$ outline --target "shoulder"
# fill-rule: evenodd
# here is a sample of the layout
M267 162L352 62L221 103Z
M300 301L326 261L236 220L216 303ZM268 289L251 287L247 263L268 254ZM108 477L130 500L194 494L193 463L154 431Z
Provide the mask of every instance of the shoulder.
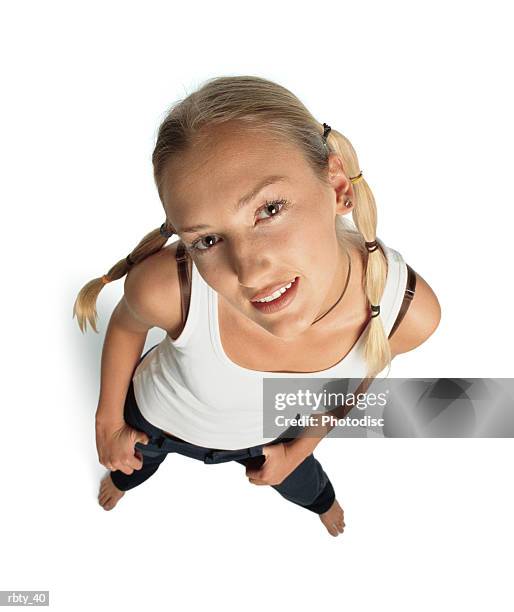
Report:
M181 326L181 305L179 276L175 257L178 240L147 257L129 270L124 282L124 299L134 316L152 327L159 327L173 335Z
M398 354L407 352L417 347L427 340L434 332L438 327L441 317L441 308L437 296L427 282L415 271L416 281L414 296L401 322L389 341L393 357Z

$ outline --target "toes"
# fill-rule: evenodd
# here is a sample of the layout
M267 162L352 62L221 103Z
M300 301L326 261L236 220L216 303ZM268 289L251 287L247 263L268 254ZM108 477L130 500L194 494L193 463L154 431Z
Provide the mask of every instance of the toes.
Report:
M344 531L345 524L344 519L344 513L341 509L341 512L337 519L336 523L338 528L341 533Z
M344 530L345 524L344 520L344 516L341 516L341 517L337 522L338 527L340 532L342 533Z
M344 512L336 500L333 505L324 515L320 515L320 517L327 530L331 535L335 537L344 532L345 523L344 520Z
M322 521L325 527L330 534L331 535L335 537L339 534L339 531L337 525L332 521L326 521L328 522Z
M116 504L119 498L123 493L118 496L118 490L112 482L110 476L110 472L103 477L100 485L98 495L98 503L102 506L104 510L111 510Z

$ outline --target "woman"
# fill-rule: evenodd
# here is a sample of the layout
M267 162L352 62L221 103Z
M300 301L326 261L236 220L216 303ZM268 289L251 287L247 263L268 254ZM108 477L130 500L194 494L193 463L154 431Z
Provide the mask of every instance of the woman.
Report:
M328 477L312 452L327 431L305 437L293 428L269 441L262 432L262 377L334 377L371 378L384 369L395 355L413 349L429 337L440 322L440 307L432 290L403 260L401 255L376 238L376 206L350 142L339 132L319 123L291 92L277 84L258 77L238 76L213 79L172 107L160 128L153 156L154 176L167 221L146 236L128 256L82 289L73 308L82 331L87 320L96 332L96 299L104 283L126 276L124 295L111 316L102 356L101 390L96 418L97 445L100 462L112 471L101 481L98 503L110 511L125 492L149 478L169 452L177 452L210 463L235 460L245 465L250 483L272 486L286 499L319 515L328 532L335 537L344 530L344 516ZM155 326L167 331L164 340L141 357L148 330ZM166 247L166 240L175 233L181 239ZM351 211L355 227L346 219Z

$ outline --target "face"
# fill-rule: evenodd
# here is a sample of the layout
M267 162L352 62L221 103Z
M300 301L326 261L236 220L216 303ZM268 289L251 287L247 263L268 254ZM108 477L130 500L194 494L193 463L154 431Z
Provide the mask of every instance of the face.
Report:
M343 203L353 196L352 187L336 155L331 155L327 172L328 186L318 179L297 147L277 141L269 135L240 131L226 126L211 127L203 145L168 163L163 182L162 194L167 217L188 249L200 274L207 283L238 312L277 337L292 338L307 330L315 319L329 309L339 296L343 286L341 272L346 260L335 232L335 215L349 212ZM251 300L273 294L275 290L288 285L292 281L292 285L276 300L256 305Z

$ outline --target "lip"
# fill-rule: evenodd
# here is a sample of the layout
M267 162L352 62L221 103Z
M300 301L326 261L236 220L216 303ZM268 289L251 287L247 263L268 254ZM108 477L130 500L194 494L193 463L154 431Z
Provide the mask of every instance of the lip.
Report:
M287 307L295 299L298 289L298 285L300 281L300 277L295 277L294 282L291 287L287 290L279 297L269 302L251 302L252 305L260 312L264 314L272 314Z
M251 297L250 301L261 299L269 296L279 289L283 287L294 279L290 279L278 284L273 285L268 287L263 291Z

